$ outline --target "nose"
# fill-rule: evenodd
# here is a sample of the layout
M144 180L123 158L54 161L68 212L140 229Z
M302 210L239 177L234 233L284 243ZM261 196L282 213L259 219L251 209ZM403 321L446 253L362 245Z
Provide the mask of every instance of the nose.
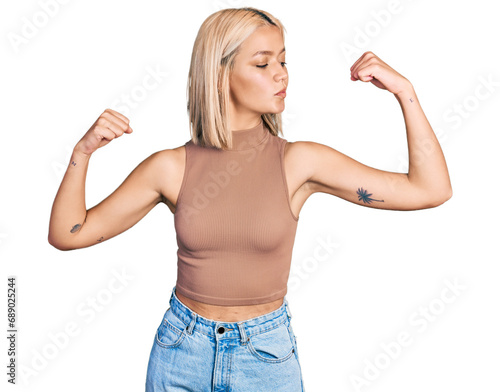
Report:
M277 82L286 84L288 77L288 73L287 69L280 65L282 64L280 63L274 76L274 78Z
M277 73L275 76L275 80L280 84L286 86L287 84L288 79L288 75L285 69L284 72Z

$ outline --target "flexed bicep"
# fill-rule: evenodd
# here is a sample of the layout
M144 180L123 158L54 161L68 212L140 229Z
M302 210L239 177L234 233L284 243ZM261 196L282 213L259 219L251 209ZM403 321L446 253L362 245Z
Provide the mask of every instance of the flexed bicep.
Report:
M160 179L165 178L168 171L169 156L173 155L172 150L165 150L153 154L140 163L128 176L116 190L98 204L88 210L84 222L76 222L72 229L73 234L69 249L76 249L91 246L105 241L129 229L137 223L154 207L162 200L162 194L160 190Z
M308 165L310 173L308 182L312 192L322 192L337 196L351 202L368 207L383 209L400 210L413 210L433 207L440 204L431 192L421 189L410 183L407 173L398 173L381 170L365 165L330 147L319 143L311 142L296 142L301 150L302 160Z

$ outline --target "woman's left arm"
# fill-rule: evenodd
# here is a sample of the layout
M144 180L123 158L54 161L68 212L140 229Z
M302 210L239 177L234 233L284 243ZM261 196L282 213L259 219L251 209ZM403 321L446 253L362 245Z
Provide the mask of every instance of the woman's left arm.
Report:
M307 162L307 176L310 193L319 192L329 193L358 204L381 209L412 210L435 207L447 201L452 195L452 189L445 159L438 141L424 113L411 83L371 52L366 52L351 66L351 80L369 82L394 94L401 106L405 120L409 157L409 166L408 173L398 173L380 170L365 165L325 145L312 142L295 142L293 147L302 162Z

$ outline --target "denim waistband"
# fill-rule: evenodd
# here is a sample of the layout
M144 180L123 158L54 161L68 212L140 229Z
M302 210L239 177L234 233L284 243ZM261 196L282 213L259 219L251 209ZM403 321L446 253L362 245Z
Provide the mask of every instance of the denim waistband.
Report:
M169 301L171 310L177 317L187 325L186 332L191 335L195 330L216 339L224 338L225 339L240 339L242 344L246 344L250 336L264 332L290 320L292 316L286 297L284 297L282 305L277 309L269 313L243 321L235 322L218 321L205 318L192 310L181 302L175 294L175 285Z

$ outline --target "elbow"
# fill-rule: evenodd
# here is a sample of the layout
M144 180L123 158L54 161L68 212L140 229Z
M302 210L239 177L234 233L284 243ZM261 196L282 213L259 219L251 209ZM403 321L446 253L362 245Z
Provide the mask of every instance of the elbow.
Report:
M442 201L438 204L440 205L452 198L453 192L451 185L443 192L443 194L441 200Z
M452 186L450 186L447 192L447 196L445 200L444 199L443 203L448 200L451 199L452 195L453 195L453 191L451 187Z
M48 240L49 244L53 246L55 248L59 250L64 251L73 250L74 248L69 246L61 241L58 241L49 231Z
M431 199L429 203L429 207L427 208L431 208L439 206L443 204L447 201L452 197L453 193L451 186L445 190L440 192L436 192Z

